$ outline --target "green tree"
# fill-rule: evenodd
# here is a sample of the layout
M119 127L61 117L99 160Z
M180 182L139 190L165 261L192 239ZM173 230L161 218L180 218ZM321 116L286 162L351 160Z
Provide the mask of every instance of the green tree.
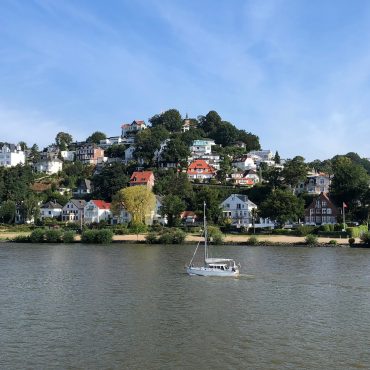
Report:
M300 181L305 181L307 176L308 168L304 161L304 158L300 156L297 156L292 159L287 161L281 173L283 178L283 182L292 188L298 185Z
M69 133L64 132L60 132L56 135L55 142L59 148L59 149L64 150L73 142L73 138L72 137Z
M94 191L94 197L107 201L111 201L114 194L115 194L121 189L127 186L130 178L127 171L127 167L123 164L118 162L114 162L108 164L104 166L100 172L94 175L92 179L92 183Z
M125 154L126 146L124 145L118 144L114 144L106 149L104 153L109 158L124 158Z
M169 138L169 133L164 126L160 125L155 127L144 130L138 133L135 137L135 144L136 148L134 152L134 157L137 159L142 159L145 163L153 165L153 160L155 151L159 150L162 142Z
M212 221L216 223L221 219L222 211L220 207L220 192L216 189L208 187L201 187L201 189L197 191L196 196L196 213L203 217L203 205L205 201L206 203L207 219Z
M33 144L33 146L31 147L29 159L34 163L35 163L40 160L40 157L39 148L37 144Z
M91 143L99 144L101 140L107 139L106 138L106 134L102 133L104 132L97 131L93 133L86 139L86 142Z
M181 115L178 110L174 109L170 109L158 115L156 115L149 119L149 121L152 125L154 127L160 126L160 125L164 126L164 128L170 132L179 132L181 129L183 122Z
M277 150L274 157L274 160L276 164L280 164L281 163L281 159L279 154Z
M26 151L24 150L28 149L26 142L22 141L21 141L17 144L21 147L22 151Z
M303 216L304 212L304 200L298 198L288 190L277 189L270 194L260 205L260 213L262 217L268 217L273 220L276 220L281 226L288 221L296 221Z
M333 170L334 176L330 188L330 192L337 204L340 205L344 202L350 206L350 208L354 208L358 202L364 197L369 187L369 177L365 169L360 165L355 163L349 158L345 156L339 156L333 160Z
M0 218L1 222L5 223L10 224L14 223L16 214L16 205L14 201L10 200L9 200L2 203L0 209Z
M183 143L179 137L174 138L169 141L168 141L163 151L161 156L163 161L171 163L181 163L187 165L187 159L190 155L190 151L188 146Z
M176 195L168 195L163 198L163 200L161 210L162 217L163 216L167 215L168 219L168 226L172 227L174 226L178 226L180 219L180 213L184 211L185 209L185 204L181 199L181 198Z
M126 188L122 189L115 194L112 200L111 209L114 214L119 214L122 208L123 208L132 215L132 224L144 224L146 216L150 214L154 210L155 206L156 200L154 193L145 186L133 186Z

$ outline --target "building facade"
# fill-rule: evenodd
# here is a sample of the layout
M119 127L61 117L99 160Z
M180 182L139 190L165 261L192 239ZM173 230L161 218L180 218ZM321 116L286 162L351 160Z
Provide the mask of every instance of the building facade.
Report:
M0 152L0 166L5 167L12 167L21 164L21 165L25 164L25 155L24 151L22 151L20 146L17 146L13 144L5 144L1 147Z
M311 225L334 224L338 223L338 216L342 216L342 209L333 203L329 197L327 193L322 192L317 196L305 210L305 223Z

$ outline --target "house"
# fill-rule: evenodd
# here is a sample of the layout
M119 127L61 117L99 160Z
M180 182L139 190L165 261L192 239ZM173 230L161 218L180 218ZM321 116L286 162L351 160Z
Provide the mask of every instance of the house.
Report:
M42 159L36 163L35 163L33 167L35 171L36 172L41 173L51 174L55 174L61 171L62 171L63 165L63 161L58 158L53 157L55 158Z
M60 155L61 157L64 161L68 161L73 162L75 160L76 152L71 150L67 150L63 151L60 151Z
M192 144L189 149L190 149L190 157L188 157L188 163L190 163L197 159L201 159L206 161L206 162L217 170L221 169L220 168L220 158L219 154L212 152L212 148L215 144L214 140L208 139L203 139L199 140L194 140Z
M76 160L77 160L85 164L90 164L95 165L99 163L101 163L105 161L104 154L104 150L96 145L96 144L87 143L78 147L76 151Z
M255 170L246 170L248 171L233 173L231 174L231 178L234 184L244 186L252 186L259 182L260 179Z
M3 167L12 167L21 164L21 165L25 164L25 154L24 152L19 145L17 146L13 144L5 144L1 147L0 152L0 166Z
M259 157L260 158L262 162L266 162L273 161L274 159L274 155L271 150L258 150L254 151L250 151L247 155Z
M256 170L257 166L254 160L251 156L246 155L239 157L235 158L232 162L232 166L241 170L244 171L252 169L252 170Z
M100 147L105 149L113 145L116 145L123 144L123 140L121 136L113 136L115 137L111 137L101 140L100 139L99 145Z
M252 212L253 209L257 209L257 205L250 201L246 195L236 194L232 194L219 205L222 209L223 217L231 220L231 225L239 227L244 227L248 228L252 226L253 221Z
M78 197L82 197L84 196L92 193L92 187L91 180L87 179L83 179L78 182L78 187L73 191L73 195Z
M318 173L315 172L308 174L306 180L299 183L295 189L295 193L298 194L304 192L308 192L306 193L313 194L328 193L332 178L331 176L325 173Z
M208 164L205 160L201 159L195 159L189 166L187 170L188 179L193 180L197 179L202 181L207 180L208 180L215 177L216 173L216 169L212 166Z
M318 196L314 198L309 206L305 210L305 223L311 225L334 224L338 223L338 216L342 216L342 209L336 205L334 203L329 197L328 193L321 192Z
M130 179L129 185L131 186L144 185L149 189L153 189L155 179L152 171L144 171L138 172L140 171L134 171Z
M40 210L40 217L41 219L50 218L57 218L61 216L63 207L58 203L54 201L50 201L46 203L41 205Z
M102 221L108 221L112 218L112 214L110 210L110 203L108 203L102 200L89 200L91 201L87 202L84 208L84 223L87 224L94 223L98 223Z
M130 124L122 124L121 127L122 132L121 134L122 138L130 135L135 134L147 128L147 127L144 121L142 120L135 120Z
M82 224L84 220L84 207L86 206L86 202L85 200L77 199L70 199L68 203L62 208L62 221L67 222L74 222Z

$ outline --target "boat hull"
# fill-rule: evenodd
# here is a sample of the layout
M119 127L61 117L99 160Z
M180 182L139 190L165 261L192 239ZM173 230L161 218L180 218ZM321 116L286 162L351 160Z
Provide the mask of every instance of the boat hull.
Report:
M239 270L234 271L228 270L221 270L213 268L207 267L187 267L186 269L188 274L190 275L203 276L207 276L228 277L235 277L239 275Z

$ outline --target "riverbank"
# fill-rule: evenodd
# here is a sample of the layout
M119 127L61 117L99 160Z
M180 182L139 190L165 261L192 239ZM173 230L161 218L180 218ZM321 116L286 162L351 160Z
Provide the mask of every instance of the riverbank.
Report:
M258 240L258 244L263 244L263 241L270 245L276 244L277 245L290 245L305 244L305 237L278 235L253 235ZM113 242L130 243L145 243L146 234L128 234L124 235L113 235ZM240 244L244 245L247 244L252 235L242 235L228 234L224 236L224 244ZM2 232L0 235L0 241L9 241L19 236L27 236L31 234L28 232ZM348 239L342 238L336 238L318 237L318 244L328 244L330 240L335 240L338 245L348 245ZM201 236L193 234L187 234L186 237L185 242L189 244L196 243L203 240ZM80 242L80 237L79 234L76 238L76 242ZM356 244L361 242L359 238L356 239Z

